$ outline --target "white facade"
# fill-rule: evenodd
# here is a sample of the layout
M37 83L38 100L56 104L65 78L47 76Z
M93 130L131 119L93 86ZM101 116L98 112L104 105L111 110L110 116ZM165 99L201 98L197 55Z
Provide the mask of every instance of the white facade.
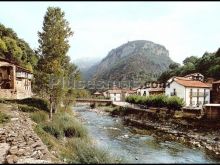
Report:
M137 89L137 95L144 96L149 96L149 88L141 88Z
M209 88L197 87L186 87L177 83L178 82L173 81L170 85L165 88L165 94L169 96L175 95L174 94L174 93L179 97L183 99L185 102L185 106L191 106L196 107L198 102L200 108L203 104L211 103L210 102L210 90ZM191 97L189 96L192 95Z
M121 93L110 93L109 95L111 100L114 101L121 101Z

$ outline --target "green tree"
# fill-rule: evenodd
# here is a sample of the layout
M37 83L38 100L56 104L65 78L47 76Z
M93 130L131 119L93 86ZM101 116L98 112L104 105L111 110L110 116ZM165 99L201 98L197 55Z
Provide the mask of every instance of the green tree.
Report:
M65 76L67 60L68 59L67 54L70 46L69 43L68 38L73 35L70 27L68 21L64 18L65 14L60 8L56 7L48 7L46 13L44 17L43 27L43 31L38 33L39 38L38 43L39 41L39 47L38 52L40 55L40 59L38 65L37 79L35 83L40 83L37 84L39 91L45 95L50 101L51 108L50 109L50 118L52 118L52 114L53 108L58 109L56 108L60 102L63 95L63 90L64 90L60 84L53 86L50 85L50 80L51 76L60 77ZM39 74L39 72L43 72Z
M192 56L185 58L185 60L183 62L184 66L185 65L188 63L196 64L195 63L197 62L198 58L199 57L193 56Z
M173 70L176 69L181 65L177 63L172 63L169 65L169 69Z
M15 62L18 62L20 65L21 61L22 53L22 49L18 46L16 40L9 37L3 37L3 41L5 42L7 48L7 52L5 54L5 58Z
M4 41L0 38L0 55L1 57L5 57L5 55L7 52L7 47Z

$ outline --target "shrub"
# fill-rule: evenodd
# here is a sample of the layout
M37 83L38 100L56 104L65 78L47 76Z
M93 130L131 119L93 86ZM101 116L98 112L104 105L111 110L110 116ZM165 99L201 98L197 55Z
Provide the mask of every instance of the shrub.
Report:
M33 112L31 115L31 119L37 123L45 122L48 118L48 114L46 112L42 111L35 111L37 112Z
M4 113L0 112L0 123L4 123L9 121L10 120L10 116Z
M145 97L147 96L141 96L133 95L126 97L126 101L130 103L137 104L146 105L150 107L150 106L157 107L167 107L168 109L179 110L184 106L184 100L176 96L173 96L169 97L163 94L159 94L161 95L152 95Z
M54 120L53 122L59 123L61 130L62 128L63 134L67 137L73 137L71 136L78 137L86 137L87 135L87 130L79 121L68 114L66 113L62 114L64 115L57 115L57 116Z
M87 129L77 120L71 116L67 113L59 113L54 116L52 121L43 126L43 128L44 130L52 135L57 138L66 137L87 137Z
M26 105L34 107L39 109L42 110L49 112L49 102L47 100L40 98L27 98L25 99L19 100L18 103L21 104L26 104Z
M183 99L176 96L171 96L167 101L167 108L170 109L175 110L179 110L184 106L184 102Z
M23 112L33 112L38 111L40 110L36 108L31 106L23 105L18 105L18 109Z
M153 95L152 98L152 106L159 107L166 107L167 105L167 96L166 96L162 94L158 95ZM150 95L149 97L151 97Z
M58 124L50 122L51 123L48 123L42 127L45 132L47 132L57 138L59 138L63 137L63 131L59 126Z

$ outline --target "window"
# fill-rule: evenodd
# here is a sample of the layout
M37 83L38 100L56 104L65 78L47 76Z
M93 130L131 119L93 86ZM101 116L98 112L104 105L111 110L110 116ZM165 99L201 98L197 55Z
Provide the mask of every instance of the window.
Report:
M176 96L176 89L174 87L173 92L172 91L170 95L172 96Z
M144 91L143 96L146 96L146 91Z
M114 93L114 96L116 96L116 93Z

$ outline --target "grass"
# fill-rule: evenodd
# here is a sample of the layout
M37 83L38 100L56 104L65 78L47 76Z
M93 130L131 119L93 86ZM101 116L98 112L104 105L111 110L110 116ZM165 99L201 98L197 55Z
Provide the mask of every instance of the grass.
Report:
M0 124L3 123L5 123L9 121L10 120L10 116L4 113L3 114L0 110Z
M108 152L98 148L92 143L87 130L80 121L75 118L73 112L70 110L65 110L61 108L57 113L53 115L53 120L48 122L45 116L49 114L41 111L32 112L30 115L32 119L38 124L35 126L34 130L45 144L47 145L50 151L57 151L56 157L60 160L65 160L65 162L70 163L116 163L117 161L108 154Z
M79 137L83 138L87 136L87 129L75 118L66 112L60 112L55 115L54 114L53 120L45 124L44 123L43 129L48 132L52 135L56 137L56 138L69 137Z
M38 108L26 105L18 105L18 110L22 111L23 112L32 112L39 111L39 109Z
M84 140L79 138L74 138L76 139L69 139L67 143L66 142L66 146L70 146L71 149L75 154L72 156L74 159L68 161L68 163L76 163L91 164L95 164L112 163L116 163L116 161L112 158L109 156L108 152L99 148L98 148L92 144L89 144L88 146L88 142Z
M43 111L36 111L32 113L31 112L30 116L33 121L37 123L41 123L47 121L48 119L48 113L47 113Z

